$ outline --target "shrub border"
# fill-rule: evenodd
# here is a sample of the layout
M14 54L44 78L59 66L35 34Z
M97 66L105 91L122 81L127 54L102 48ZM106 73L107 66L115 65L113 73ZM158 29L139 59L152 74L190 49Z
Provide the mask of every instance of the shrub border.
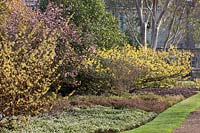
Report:
M135 129L123 132L124 133L170 133L175 129L181 126L181 125L190 113L196 111L199 107L200 109L200 101L199 103L200 97L200 91L199 93L177 104L176 104L160 114L152 121L148 123L147 124Z

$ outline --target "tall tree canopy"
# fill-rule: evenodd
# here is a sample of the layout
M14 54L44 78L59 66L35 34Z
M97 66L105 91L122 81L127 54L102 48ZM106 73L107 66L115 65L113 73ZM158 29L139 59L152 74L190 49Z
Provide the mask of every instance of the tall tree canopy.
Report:
M83 31L83 35L85 42L86 43L90 45L97 45L101 47L107 48L111 48L113 46L118 45L122 45L126 42L126 38L124 34L119 30L118 23L117 19L113 17L110 13L106 12L105 7L103 0L49 0L56 3L64 9L64 15L70 15L73 22ZM42 0L40 3L40 8L44 11L47 4L48 4L48 0ZM69 12L71 13L69 14L65 14Z

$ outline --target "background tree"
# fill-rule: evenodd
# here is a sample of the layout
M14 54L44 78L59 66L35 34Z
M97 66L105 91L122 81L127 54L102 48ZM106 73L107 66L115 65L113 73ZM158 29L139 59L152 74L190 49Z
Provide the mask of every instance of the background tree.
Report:
M116 45L122 45L126 42L126 38L124 34L119 30L118 23L117 19L113 17L110 13L106 12L105 7L103 0L49 0L56 3L64 10L64 15L68 15L71 16L71 19L83 32L82 36L85 41L85 43L91 45L95 45L106 48L109 48ZM48 2L48 0L42 0L40 3L40 9L45 10L46 5Z
M194 10L190 10L191 14L189 16L189 21L190 25L194 26L193 27L193 29L194 33L193 31L194 39L196 44L200 44L200 39L199 41L200 35L200 29L199 31L200 23L200 17L199 19L200 11L200 4L198 0L196 4L196 9Z
M155 50L157 47L159 38L164 38L163 46L165 49L172 43L178 43L184 37L184 33L186 33L187 25L186 21L187 19L187 13L188 9L192 7L194 3L192 0L192 2L175 0L154 0L150 1L146 0L134 0L134 5L131 6L134 8L128 9L124 9L126 10L127 18L128 18L127 22L129 26L128 31L137 44L141 46L146 48L148 44ZM165 35L160 34L162 29L165 29L164 34ZM194 7L193 9L198 9Z

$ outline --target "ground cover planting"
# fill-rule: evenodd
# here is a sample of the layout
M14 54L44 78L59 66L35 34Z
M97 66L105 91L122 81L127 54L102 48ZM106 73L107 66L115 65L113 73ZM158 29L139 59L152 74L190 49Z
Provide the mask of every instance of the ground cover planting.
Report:
M132 128L137 127L145 123L150 120L156 116L156 113L148 112L143 111L138 109L113 109L109 107L95 106L97 107L87 108L78 108L78 107L65 110L65 111L58 115L52 116L48 116L34 117L29 120L26 124L21 124L18 120L18 127L22 126L24 128L19 128L15 127L15 130L3 130L0 132L33 132L37 133L48 132L56 132L63 133L61 132L70 133L80 133L104 132L108 131L117 132ZM6 125L12 127L11 125Z

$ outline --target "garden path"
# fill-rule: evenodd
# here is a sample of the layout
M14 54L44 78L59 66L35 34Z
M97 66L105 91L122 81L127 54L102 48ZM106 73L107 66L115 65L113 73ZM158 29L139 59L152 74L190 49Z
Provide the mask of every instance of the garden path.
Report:
M200 133L200 109L196 111L192 113L191 113L181 126L173 131L173 133Z

